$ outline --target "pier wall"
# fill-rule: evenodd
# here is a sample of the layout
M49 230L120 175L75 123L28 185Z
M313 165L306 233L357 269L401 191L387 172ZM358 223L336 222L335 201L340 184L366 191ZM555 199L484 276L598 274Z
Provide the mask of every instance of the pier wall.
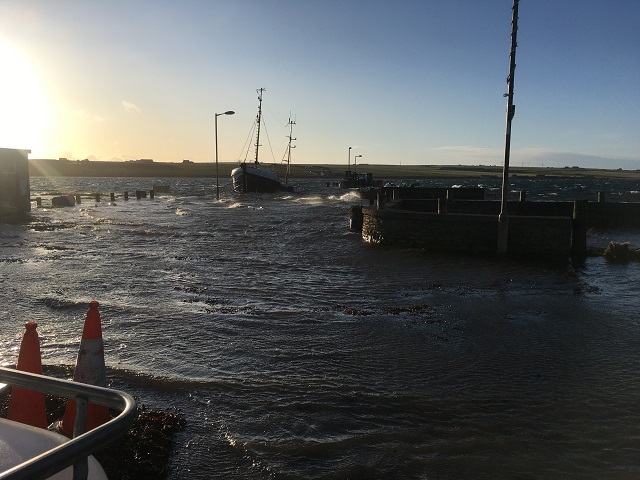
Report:
M605 228L640 228L640 203L608 202L586 202L586 227ZM574 202L537 202L510 201L507 205L508 215L513 216L572 217L574 209ZM448 213L487 215L499 215L501 206L500 201L492 200L446 200ZM438 212L438 199L405 199L389 205L393 209L415 212Z
M380 208L370 206L362 208L362 237L366 242L415 248L424 248L436 251L489 256L496 255L498 238L498 214L485 214L453 213L450 210L444 213L402 210L394 208ZM519 257L555 259L569 259L571 255L573 224L572 216L529 216L511 215L509 220L507 256Z
M630 228L640 228L640 203L630 202L589 202L587 205L587 225L602 228L617 228L621 227Z
M481 187L462 187L458 188L436 187L382 187L375 191L380 192L389 199L436 199L440 198L474 200L483 200L485 197L485 189Z

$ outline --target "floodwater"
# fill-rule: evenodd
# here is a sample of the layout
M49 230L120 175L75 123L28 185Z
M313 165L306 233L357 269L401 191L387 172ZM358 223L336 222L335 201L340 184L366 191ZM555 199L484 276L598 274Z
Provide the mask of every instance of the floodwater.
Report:
M31 178L32 197L44 198L25 223L0 225L0 363L15 364L25 321L37 321L44 365L73 366L88 305L92 299L100 303L109 385L128 392L149 408L179 408L188 423L175 439L169 479L539 479L544 478L607 479L640 479L640 334L639 293L640 263L610 264L602 257L588 258L584 267L538 265L470 258L364 244L358 235L348 231L349 207L362 201L322 180L299 181L298 192L272 195L235 195L225 185L219 202L209 179L168 179L172 193L145 199L123 201L121 192L151 189L153 178ZM594 198L598 191L607 191L607 199L636 199L640 187L634 183L581 184L540 179L512 189L525 188L529 198ZM604 247L612 240L640 245L639 231L589 231L589 244ZM102 192L102 202L83 197L81 206L49 208L52 194ZM477 186L477 180L455 180L465 186ZM499 193L499 185L487 184L488 192ZM117 192L116 202L109 202L109 192Z

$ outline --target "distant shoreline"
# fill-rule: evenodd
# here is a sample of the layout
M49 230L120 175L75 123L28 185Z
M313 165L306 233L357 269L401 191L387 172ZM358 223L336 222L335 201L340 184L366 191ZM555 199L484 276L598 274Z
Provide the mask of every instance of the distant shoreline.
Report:
M29 159L29 176L94 177L146 177L169 178L175 177L192 178L216 178L216 163L201 163L185 162L177 163L132 161L128 162L94 161L83 160L79 161L40 159ZM502 177L502 167L494 166L450 165L377 165L363 164L356 167L359 173L371 173L375 179L413 179L436 178ZM509 169L510 175L578 178L583 177L640 179L640 170L616 170L569 167L560 168L554 167L513 167ZM317 178L336 179L344 177L347 166L339 164L291 164L291 178ZM218 166L219 178L229 178L231 170L237 166L237 162L220 162ZM276 165L275 169L283 177L285 172L285 165Z

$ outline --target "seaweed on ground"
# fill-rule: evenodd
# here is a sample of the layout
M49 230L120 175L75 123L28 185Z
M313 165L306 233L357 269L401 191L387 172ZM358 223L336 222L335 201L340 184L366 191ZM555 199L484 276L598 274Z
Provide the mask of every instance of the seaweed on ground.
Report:
M132 426L122 438L94 454L110 480L156 480L166 478L169 471L169 463L175 434L184 428L186 422L183 415L177 410L146 409L145 405L139 405L136 418Z
M627 242L622 243L614 242L610 242L607 248L604 252L604 256L611 262L618 263L626 263L632 260L640 260L640 249L634 249L630 248L630 244Z

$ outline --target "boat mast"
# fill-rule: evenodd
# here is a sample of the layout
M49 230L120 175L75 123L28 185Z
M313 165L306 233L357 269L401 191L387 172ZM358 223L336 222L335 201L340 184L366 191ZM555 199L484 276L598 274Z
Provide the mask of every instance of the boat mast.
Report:
M297 122L291 120L291 118L289 118L288 124L290 127L290 133L288 137L289 139L287 151L288 154L287 159L287 168L285 178L285 186L288 186L288 181L290 173L290 171L291 149L296 147L291 145L291 142L297 140L297 139L292 137L292 128L296 123Z
M261 115L262 93L267 89L261 88L257 90L259 103L258 109L257 120L257 133L256 140L255 161L256 166L259 160L259 152L260 140L259 142L260 134L261 119Z

